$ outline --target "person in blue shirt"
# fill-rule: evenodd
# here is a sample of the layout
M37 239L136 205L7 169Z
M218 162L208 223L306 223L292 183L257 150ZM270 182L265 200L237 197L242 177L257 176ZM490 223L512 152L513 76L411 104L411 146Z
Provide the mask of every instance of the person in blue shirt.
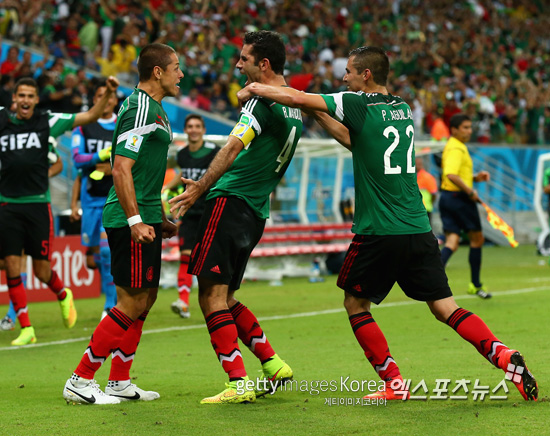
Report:
M118 103L117 96L113 94L100 118L97 122L88 125L75 128L72 135L72 155L75 165L80 171L80 199L82 211L81 236L83 245L88 247L87 256L87 267L99 270L101 277L101 288L106 297L102 319L117 302L116 290L111 273L111 255L105 230L102 225L102 212L109 191L113 184L109 159L111 154L111 144L117 117L113 111ZM100 99L106 91L106 84L101 84L97 87L94 97L94 103Z

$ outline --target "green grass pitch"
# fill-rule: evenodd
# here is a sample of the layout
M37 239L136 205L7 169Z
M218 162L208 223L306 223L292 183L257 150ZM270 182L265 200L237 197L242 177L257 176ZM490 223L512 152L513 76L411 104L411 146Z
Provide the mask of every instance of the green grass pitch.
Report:
M493 390L503 378L503 372L495 369L450 328L436 321L424 304L411 301L396 287L381 306L373 307L372 313L387 337L393 355L405 377L412 380L411 388L424 380L431 396L438 379L451 379L449 395L459 379L472 381L466 400L440 400L393 402L383 405L327 405L332 401L354 401L362 396L362 392L348 392L339 383L349 377L346 387L354 388L352 381L378 380L356 341L342 306L343 292L335 287L336 276L329 276L324 283L308 283L307 278L284 279L284 286L273 287L265 282L245 282L236 295L257 315L268 338L279 355L291 365L300 389L281 391L258 400L253 404L216 406L199 404L200 399L223 390L226 378L215 356L193 290L190 320L183 320L172 313L169 306L178 293L173 289L161 290L156 304L148 318L131 373L135 383L144 388L158 391L162 396L158 401L104 406L67 406L61 394L65 382L76 366L99 319L103 300L76 300L79 318L75 329L64 330L56 303L31 303L30 314L39 342L35 345L14 350L9 344L19 331L0 332L0 435L259 435L424 435L441 434L474 435L502 434L519 435L549 434L550 336L550 269L545 258L536 256L534 247L527 245L516 248L488 247L483 250L482 279L493 294L493 299L483 300L466 294L469 275L466 247L461 247L451 260L447 269L451 286L459 305L481 316L501 341L511 347L520 349L539 383L539 402L527 404L511 384L506 400L474 400L471 390L475 380ZM246 348L240 345L250 377L260 376L260 364ZM95 376L101 386L106 386L110 361ZM338 390L321 392L323 382L336 384ZM7 309L0 306L0 315Z

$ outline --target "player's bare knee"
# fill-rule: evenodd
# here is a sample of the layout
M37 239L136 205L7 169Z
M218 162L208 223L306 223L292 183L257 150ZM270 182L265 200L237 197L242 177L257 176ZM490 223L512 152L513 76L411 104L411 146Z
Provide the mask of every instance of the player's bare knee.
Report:
M127 300L120 308L123 313L124 313L134 321L145 311L147 310L147 299L137 299L135 298L130 301Z
M449 318L452 314L458 307L453 297L449 297L440 300L432 301L428 301L427 303L432 313L436 319L445 324Z
M44 267L39 267L34 269L34 274L40 281L44 283L48 283L51 280L53 272L52 271L48 266L48 268Z
M447 323L446 322L448 318L449 317L445 317L441 312L435 312L435 313L432 311L433 314L437 320L443 323Z
M157 299L157 293L150 293L147 300L147 305L146 309L148 310L153 306Z
M345 293L344 302L344 306L347 312L350 316L354 314L365 312L370 310L370 303L367 299L358 298L346 292Z

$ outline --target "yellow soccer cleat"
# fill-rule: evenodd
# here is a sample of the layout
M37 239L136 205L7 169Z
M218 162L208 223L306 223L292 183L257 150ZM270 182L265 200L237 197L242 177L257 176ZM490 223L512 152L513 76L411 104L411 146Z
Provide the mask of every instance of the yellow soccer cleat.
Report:
M10 343L15 346L19 346L33 344L37 341L34 329L32 326L28 326L30 327L25 327L21 329L21 332L19 336Z
M234 381L225 384L227 388L218 394L214 396L205 398L200 401L200 404L228 404L247 403L251 403L256 401L256 396L253 390L245 390L244 385L243 387L237 386L238 381ZM248 376L243 380L248 382Z
M256 397L261 397L267 394L272 394L279 388L287 382L293 379L293 372L290 366L276 354L271 359L262 365L262 369L265 377L259 381L255 391Z
M469 283L468 293L472 295L476 295L483 299L490 299L492 296L492 294L488 292L485 286L476 287L473 283Z
M74 305L74 301L72 291L68 288L64 288L67 294L65 299L59 301L62 316L65 327L70 329L74 326L77 320L77 313L76 309Z

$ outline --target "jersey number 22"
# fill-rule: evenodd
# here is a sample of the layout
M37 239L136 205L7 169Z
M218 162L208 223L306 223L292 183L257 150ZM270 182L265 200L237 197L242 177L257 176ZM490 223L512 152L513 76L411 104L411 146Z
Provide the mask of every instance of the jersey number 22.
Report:
M384 154L384 174L401 174L402 171L401 166L397 165L393 167L391 165L391 155L398 145L399 145L400 139L399 131L394 126L389 126L383 131L383 135L390 140L390 134L395 138ZM410 144L407 153L407 173L415 173L416 169L412 162L412 155L414 147L414 129L412 125L409 125L406 129L406 134L410 139Z

